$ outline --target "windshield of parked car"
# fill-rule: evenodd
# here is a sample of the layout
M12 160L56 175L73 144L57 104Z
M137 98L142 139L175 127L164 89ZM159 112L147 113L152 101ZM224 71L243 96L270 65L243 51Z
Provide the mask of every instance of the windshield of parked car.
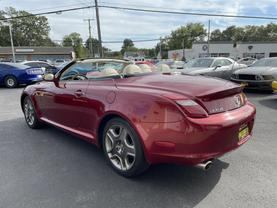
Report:
M213 59L207 58L202 58L200 59L195 59L191 60L187 63L185 64L185 68L199 68L199 67L203 68L207 68L211 67L212 63L213 63Z
M273 59L261 59L257 61L253 64L250 66L257 67L277 67L277 59L275 58Z

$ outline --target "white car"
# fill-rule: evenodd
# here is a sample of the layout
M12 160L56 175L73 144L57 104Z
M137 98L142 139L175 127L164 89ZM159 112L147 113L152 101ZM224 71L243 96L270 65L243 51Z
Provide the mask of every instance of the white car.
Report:
M191 60L187 63L185 65L184 70L182 70L182 74L199 75L210 76L214 77L218 77L223 79L230 80L231 76L236 70L247 67L247 65L238 63L232 59L223 57L207 57L205 58L199 58Z

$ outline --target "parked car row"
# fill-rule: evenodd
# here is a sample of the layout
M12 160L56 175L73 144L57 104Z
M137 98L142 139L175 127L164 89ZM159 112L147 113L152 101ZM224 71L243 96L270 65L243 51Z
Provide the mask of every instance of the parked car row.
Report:
M265 58L258 60L251 58L246 58L242 60L234 61L233 59L222 57L207 57L201 58L194 59L186 63L183 62L163 61L156 64L156 69L162 72L167 72L180 73L190 75L199 75L215 77L233 81L234 82L242 85L248 89L256 89L263 90L272 91L272 82L277 80L277 58ZM179 63L177 68L176 65L171 63ZM168 67L164 66L167 65Z

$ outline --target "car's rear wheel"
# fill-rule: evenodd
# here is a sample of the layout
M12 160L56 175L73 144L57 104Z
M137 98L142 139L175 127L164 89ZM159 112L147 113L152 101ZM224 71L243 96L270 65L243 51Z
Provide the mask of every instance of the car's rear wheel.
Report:
M136 176L145 171L149 165L145 159L143 149L138 136L134 129L130 126L128 122L120 118L114 118L109 121L106 125L103 136L103 149L106 157L113 168L116 172L125 177L131 177Z
M43 125L38 119L34 106L30 98L31 97L26 96L23 103L23 108L25 119L26 122L29 127L33 129L37 129L42 127Z
M4 81L5 82L5 86L8 88L13 88L17 87L18 83L16 78L13 76L7 76Z

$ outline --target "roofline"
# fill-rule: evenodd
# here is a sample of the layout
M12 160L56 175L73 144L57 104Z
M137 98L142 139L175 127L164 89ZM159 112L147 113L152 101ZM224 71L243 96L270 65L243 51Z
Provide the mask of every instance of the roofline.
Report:
M233 43L242 44L271 44L276 43L277 45L277 41L250 41L246 42L240 41L210 41L210 44L235 44ZM206 41L201 41L197 42L193 42L193 44L208 44L208 42Z

